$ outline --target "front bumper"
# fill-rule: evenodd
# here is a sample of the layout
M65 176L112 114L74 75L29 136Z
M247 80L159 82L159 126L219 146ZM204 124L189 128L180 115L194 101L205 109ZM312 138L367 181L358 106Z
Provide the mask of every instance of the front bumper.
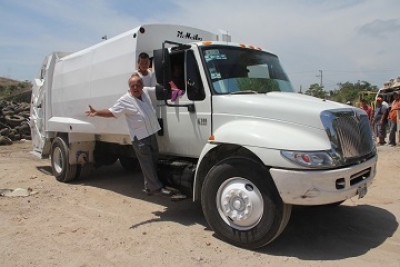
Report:
M374 157L362 163L339 169L318 171L306 170L290 170L271 168L270 171L273 180L284 203L296 205L320 205L338 202L348 199L357 195L372 183L372 181L376 174L377 154Z

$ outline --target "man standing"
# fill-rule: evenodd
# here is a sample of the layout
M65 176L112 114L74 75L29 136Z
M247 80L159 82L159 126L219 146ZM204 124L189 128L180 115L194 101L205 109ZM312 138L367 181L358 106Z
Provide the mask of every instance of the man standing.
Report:
M390 123L389 134L389 145L394 146L396 145L396 141L397 121L397 111L400 110L400 91L395 91L393 94L393 100L391 104L391 108L389 114ZM399 138L400 140L400 136L399 134Z
M144 88L142 79L137 75L133 75L128 81L129 87L128 92L118 99L112 107L108 109L97 110L89 105L89 109L86 113L87 116L97 116L107 118L116 118L124 114L126 119L133 147L140 164L144 178L144 192L149 195L160 194L170 195L170 190L164 188L157 175L157 165L159 150L156 135L160 128L149 94L155 89L147 87Z
M378 137L378 141L379 145L383 145L387 143L385 141L386 133L386 129L388 112L388 108L384 105L382 103L383 100L382 97L377 97L376 102L376 109L375 109L373 118L372 123L375 135L376 136Z
M366 99L362 99L361 102L361 109L362 109L367 113L369 121L373 120L372 119L372 109L370 105L368 105L368 103Z

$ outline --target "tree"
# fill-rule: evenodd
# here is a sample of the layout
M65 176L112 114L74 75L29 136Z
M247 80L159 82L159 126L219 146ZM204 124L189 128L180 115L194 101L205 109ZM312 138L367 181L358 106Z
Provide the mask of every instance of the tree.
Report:
M328 92L324 91L324 87L319 85L320 84L315 83L313 84L311 84L308 90L306 90L305 94L324 99L327 97L327 93Z
M337 84L339 88L340 89L333 90L332 94L331 95L331 99L335 101L344 103L348 101L354 103L360 100L359 99L360 92L369 91L377 92L379 87L371 85L369 82L365 81L359 81L356 83L346 82Z

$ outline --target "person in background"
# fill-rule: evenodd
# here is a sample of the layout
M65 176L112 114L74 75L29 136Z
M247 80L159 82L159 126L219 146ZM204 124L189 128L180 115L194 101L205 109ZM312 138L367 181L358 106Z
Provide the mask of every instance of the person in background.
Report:
M133 74L131 78L128 80L129 88L128 92L119 98L111 108L98 110L89 105L89 111L85 111L87 116L97 116L107 118L116 118L124 115L127 122L130 136L132 141L132 145L140 164L144 178L144 192L149 195L171 195L171 191L165 188L159 179L157 173L157 166L159 150L156 135L160 128L151 99L151 94L155 94L153 87L143 87L143 83L141 78L137 74Z
M382 105L389 109L389 105L388 102L386 102L384 97L382 95L378 95L377 98L381 98L382 100Z
M369 121L371 122L372 118L372 112L373 112L372 108L368 103L366 99L362 99L361 102L361 109L362 109L367 113Z
M138 74L141 79L142 79L144 87L155 87L156 84L155 75L150 67L150 59L148 54L144 52L143 52L139 54L138 59L138 70L137 70L131 75Z
M389 145L394 146L396 146L396 142L397 122L397 111L400 110L400 91L395 91L393 94L393 99L389 113ZM399 136L399 143L400 141L400 134Z
M378 137L378 145L382 145L386 144L385 140L386 134L387 119L388 113L388 108L384 105L382 104L383 100L382 97L377 97L376 102L376 107L372 121L372 123L374 131L376 137Z

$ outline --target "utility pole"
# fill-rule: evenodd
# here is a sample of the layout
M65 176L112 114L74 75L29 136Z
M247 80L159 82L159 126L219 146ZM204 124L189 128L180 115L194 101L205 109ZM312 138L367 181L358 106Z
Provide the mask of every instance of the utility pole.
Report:
M322 70L319 70L320 74L315 77L320 77L320 87L322 87L323 75Z

